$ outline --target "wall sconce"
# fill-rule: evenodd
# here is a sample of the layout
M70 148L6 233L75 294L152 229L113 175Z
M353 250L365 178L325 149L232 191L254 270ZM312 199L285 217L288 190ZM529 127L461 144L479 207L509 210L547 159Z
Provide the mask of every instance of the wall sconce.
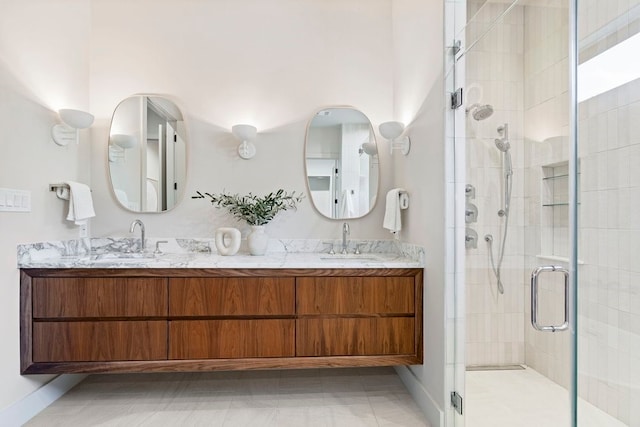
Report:
M371 142L363 142L360 147L358 151L359 155L366 154L370 156L376 155L378 152L376 144Z
M83 111L70 109L62 109L58 111L59 116L63 123L54 125L51 132L53 140L57 145L66 146L69 142L75 140L77 144L79 141L79 136L78 129L84 129L89 127L93 124L94 116L89 113Z
M255 145L251 142L255 139L257 132L256 127L250 125L244 124L240 124L232 126L232 132L235 137L243 142L238 146L238 153L241 158L246 160L250 159L255 156L256 150Z
M119 160L124 160L124 156L125 150L133 148L137 146L137 140L134 135L126 134L112 134L109 139L109 145L108 156L110 162L115 162Z
M379 130L382 137L390 141L390 152L392 155L394 149L400 150L406 156L410 152L411 142L408 136L400 138L401 134L403 133L405 128L404 124L400 122L391 121L389 122L385 122L379 125Z

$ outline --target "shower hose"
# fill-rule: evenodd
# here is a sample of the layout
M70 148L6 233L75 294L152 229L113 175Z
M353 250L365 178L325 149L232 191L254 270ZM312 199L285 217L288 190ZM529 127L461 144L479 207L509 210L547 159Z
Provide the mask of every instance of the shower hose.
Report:
M497 288L500 294L504 294L504 288L501 277L501 268L504 256L508 228L511 193L512 182L512 172L510 171L505 173L505 194L504 192L505 201L504 208L498 212L499 217L504 217L502 240L498 250L498 260L496 264L493 251L493 238L489 233L484 237L489 246L489 252L492 269L496 278L497 284Z

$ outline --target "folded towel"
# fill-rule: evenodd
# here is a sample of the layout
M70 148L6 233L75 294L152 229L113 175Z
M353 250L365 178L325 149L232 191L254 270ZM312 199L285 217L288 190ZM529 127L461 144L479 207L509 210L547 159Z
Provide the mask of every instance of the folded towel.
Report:
M405 192L405 190L401 188L394 188L387 193L386 200L385 214L384 216L383 227L387 229L394 234L398 232L402 229L401 216L400 194Z
M353 199L350 190L343 190L341 197L340 212L340 218L351 218L355 217L355 212L354 208Z
M70 186L69 211L66 220L73 221L77 225L86 224L87 219L95 216L90 188L84 184L72 181L66 181L66 184Z

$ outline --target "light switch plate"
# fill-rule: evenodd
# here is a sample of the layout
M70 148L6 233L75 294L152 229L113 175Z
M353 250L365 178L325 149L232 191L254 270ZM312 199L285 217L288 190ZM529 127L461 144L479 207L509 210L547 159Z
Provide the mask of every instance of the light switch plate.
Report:
M31 191L23 190L0 188L0 211L13 212L31 212Z

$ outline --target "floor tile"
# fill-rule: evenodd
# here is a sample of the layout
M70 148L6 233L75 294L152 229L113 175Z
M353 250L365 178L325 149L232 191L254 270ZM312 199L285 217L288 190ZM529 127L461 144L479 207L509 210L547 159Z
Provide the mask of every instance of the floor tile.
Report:
M465 411L465 427L512 427L569 426L569 394L567 390L532 369L528 368L523 370L504 370L470 371L466 372ZM624 424L590 404L581 401L579 405L580 427L623 427Z
M229 372L123 375L92 375L27 423L28 427L77 427L94 426L113 427L117 426L136 427L167 426L264 427L378 427L385 426L428 427L424 417L392 368L340 368L335 369L286 370Z

